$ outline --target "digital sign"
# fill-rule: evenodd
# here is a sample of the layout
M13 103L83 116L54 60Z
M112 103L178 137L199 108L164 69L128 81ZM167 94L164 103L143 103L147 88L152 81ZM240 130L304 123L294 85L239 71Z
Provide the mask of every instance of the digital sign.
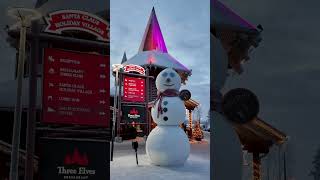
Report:
M124 91L123 96L123 101L134 102L144 102L145 100L145 79L137 77L134 77L124 76L124 81L123 79L124 88L123 86Z

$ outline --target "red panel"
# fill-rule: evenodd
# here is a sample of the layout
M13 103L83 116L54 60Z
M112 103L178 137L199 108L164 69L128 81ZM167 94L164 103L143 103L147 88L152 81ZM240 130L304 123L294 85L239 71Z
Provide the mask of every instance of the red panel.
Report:
M109 56L105 56L85 53L65 51L56 49L47 48L44 53L43 94L43 116L42 121L46 123L70 124L98 126L109 127L110 122L109 113L109 103L110 91L109 83L110 79L109 70Z
M141 78L124 76L124 82L123 80L124 86L124 88L123 101L138 102L145 102L145 79Z

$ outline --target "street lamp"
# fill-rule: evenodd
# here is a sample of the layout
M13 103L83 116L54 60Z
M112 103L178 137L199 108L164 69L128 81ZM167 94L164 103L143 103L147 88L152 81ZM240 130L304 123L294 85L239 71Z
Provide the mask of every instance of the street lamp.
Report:
M13 129L12 148L11 154L10 175L10 180L18 180L19 155L20 137L21 122L22 106L22 83L24 71L25 48L26 40L26 28L30 25L31 21L38 19L43 16L39 13L33 9L16 7L12 8L9 8L7 12L8 16L13 17L18 22L11 27L20 28L19 56L18 62L17 77L17 92L15 109L14 114L14 125Z
M118 97L119 96L121 96L118 93L119 77L119 72L123 66L122 64L114 64L112 65L113 71L114 72L116 73L115 78L115 88L114 107L114 109L116 105L116 101ZM113 113L113 130L115 126L116 118L115 113ZM119 138L116 139L119 140ZM114 133L113 135L115 135Z
M112 71L116 73L115 76L115 89L114 98L113 113L113 117L112 122L113 120L112 133L112 139L111 156L111 162L113 159L113 155L114 143L115 133L116 117L116 108L117 102L116 104L118 97L118 91L119 79L118 77L120 69L124 67L123 66L122 64L113 64L112 67ZM119 141L120 137L116 137L118 138L115 140ZM119 112L119 109L118 110Z

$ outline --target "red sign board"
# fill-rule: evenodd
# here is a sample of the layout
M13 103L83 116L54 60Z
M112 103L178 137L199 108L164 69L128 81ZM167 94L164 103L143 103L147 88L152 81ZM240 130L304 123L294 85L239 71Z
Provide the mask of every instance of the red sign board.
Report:
M94 35L99 39L97 40L105 41L109 41L109 23L99 17L89 13L77 10L59 10L61 11L56 11L48 15L50 16L46 18L46 20L48 25L46 29L45 28L45 32L48 32L57 34L61 34L63 32L61 31L69 30L73 30L84 31Z
M144 102L145 100L145 79L141 78L124 76L124 82L123 80L124 86L124 90L123 99L124 101L139 102Z
M124 72L129 72L127 73L132 72L138 72L140 74L145 75L145 69L142 67L138 65L128 64L129 65L125 65L124 68Z
M43 93L43 116L42 121L46 123L55 123L99 126L108 127L110 123L109 112L109 99L110 95L109 84L109 56L105 56L85 53L67 51L55 49L47 48L44 54Z

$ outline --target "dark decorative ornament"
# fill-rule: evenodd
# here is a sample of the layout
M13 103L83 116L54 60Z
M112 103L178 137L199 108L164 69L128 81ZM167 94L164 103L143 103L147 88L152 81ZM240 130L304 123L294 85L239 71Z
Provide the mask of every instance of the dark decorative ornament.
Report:
M231 90L224 95L222 103L222 110L225 116L230 120L236 123L242 123L240 124L246 123L254 119L258 115L259 111L259 102L257 97L254 93L247 89L241 88L237 88Z
M181 92L180 90L179 96L183 101L187 101L188 100L191 98L191 92L187 90L182 90Z

